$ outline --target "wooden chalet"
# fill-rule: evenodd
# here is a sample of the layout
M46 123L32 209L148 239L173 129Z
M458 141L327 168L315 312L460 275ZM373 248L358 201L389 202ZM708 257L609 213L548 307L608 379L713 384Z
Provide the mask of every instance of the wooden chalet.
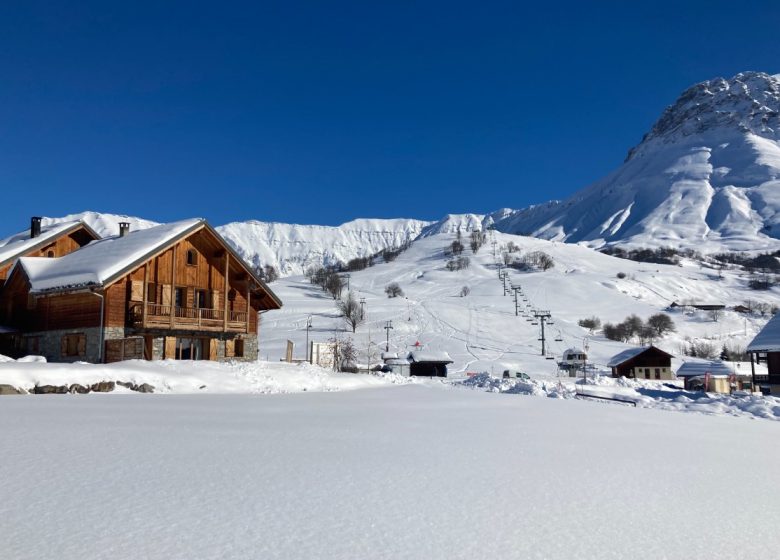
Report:
M16 234L0 241L0 288L4 284L13 266L20 257L41 257L54 258L63 256L81 248L91 242L101 238L98 234L82 221L72 221L42 226L42 217L32 217L30 229Z
M205 220L192 219L129 232L129 224L120 224L120 235L97 241L59 258L22 257L11 270L0 300L0 323L7 333L1 336L17 355L39 354L51 361L111 362L126 359L257 359L259 316L263 311L281 308L281 302L262 280Z
M607 365L612 369L612 377L617 378L621 377L658 380L670 380L674 378L671 367L671 360L673 356L652 345L647 347L630 348L612 357Z
M753 386L760 389L763 394L780 394L780 313L773 316L746 348L751 357L751 373L753 380ZM767 375L755 374L755 362L765 362L767 367Z

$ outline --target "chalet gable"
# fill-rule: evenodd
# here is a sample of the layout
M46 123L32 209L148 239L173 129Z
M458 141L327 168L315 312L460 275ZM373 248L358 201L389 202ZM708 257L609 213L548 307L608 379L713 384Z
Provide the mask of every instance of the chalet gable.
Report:
M34 218L30 229L18 233L4 239L0 240L0 272L8 268L20 257L33 255L37 252L42 252L50 248L53 257L62 256L55 246L62 238L72 237L71 246L68 250L73 251L88 244L92 241L100 239L100 236L82 220L57 223L41 226L37 218ZM40 256L50 256L45 253Z
M70 292L105 290L137 269L181 242L202 231L211 241L211 249L214 253L229 254L232 266L240 269L240 275L245 276L260 294L266 307L271 309L281 307L281 302L251 268L204 219L189 219L99 240L79 250L60 258L47 259L41 258L21 258L15 267L23 271L27 278L31 295L43 295Z

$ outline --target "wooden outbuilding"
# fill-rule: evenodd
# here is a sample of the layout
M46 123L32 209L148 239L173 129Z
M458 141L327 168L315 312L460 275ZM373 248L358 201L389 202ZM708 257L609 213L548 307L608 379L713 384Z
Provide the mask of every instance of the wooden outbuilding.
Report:
M11 271L0 299L0 324L17 331L14 342L16 355L39 354L51 361L74 361L107 362L128 359L257 359L259 315L268 310L281 308L281 302L258 275L204 219L192 219L129 232L129 224L121 224L119 235L93 242L78 250L58 258L24 257L18 260Z
M414 376L447 377L447 365L454 362L447 353L443 351L418 351L411 352L408 356L409 368L409 375Z
M630 348L612 357L608 364L612 371L612 377L621 377L658 380L670 380L674 378L671 368L672 355L652 345L647 347Z

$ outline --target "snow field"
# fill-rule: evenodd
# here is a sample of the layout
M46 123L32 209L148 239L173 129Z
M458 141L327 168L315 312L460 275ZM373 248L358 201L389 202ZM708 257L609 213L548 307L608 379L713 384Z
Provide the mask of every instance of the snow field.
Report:
M118 395L105 398L5 398L0 408L1 442L0 532L4 535L3 557L10 560L71 559L309 559L636 558L771 558L780 541L773 524L780 516L776 475L780 449L767 443L777 437L777 424L734 418L714 418L553 399L530 399L468 391L444 390L421 386L325 394L172 396Z

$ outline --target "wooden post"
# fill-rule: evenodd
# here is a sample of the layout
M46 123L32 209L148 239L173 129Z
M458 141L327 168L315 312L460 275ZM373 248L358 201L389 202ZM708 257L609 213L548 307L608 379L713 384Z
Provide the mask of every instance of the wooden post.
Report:
M251 282L250 280L247 280L246 311L246 320L245 329L246 333L249 333L249 327L250 317L251 313L250 312Z
M750 352L751 370L752 390L753 394L757 389L756 385L754 356L753 352Z
M172 265L171 272L172 270L171 283L171 298L170 321L170 328L173 329L174 325L175 318L176 300L176 276L177 254L177 250L178 244L173 246L172 255Z
M146 329L147 325L148 287L149 266L148 262L144 264L144 275L142 312L142 327Z
M228 313L229 285L228 281L229 275L229 253L226 249L225 254L224 281L224 295L223 297L224 301L223 332L227 332L228 322Z

